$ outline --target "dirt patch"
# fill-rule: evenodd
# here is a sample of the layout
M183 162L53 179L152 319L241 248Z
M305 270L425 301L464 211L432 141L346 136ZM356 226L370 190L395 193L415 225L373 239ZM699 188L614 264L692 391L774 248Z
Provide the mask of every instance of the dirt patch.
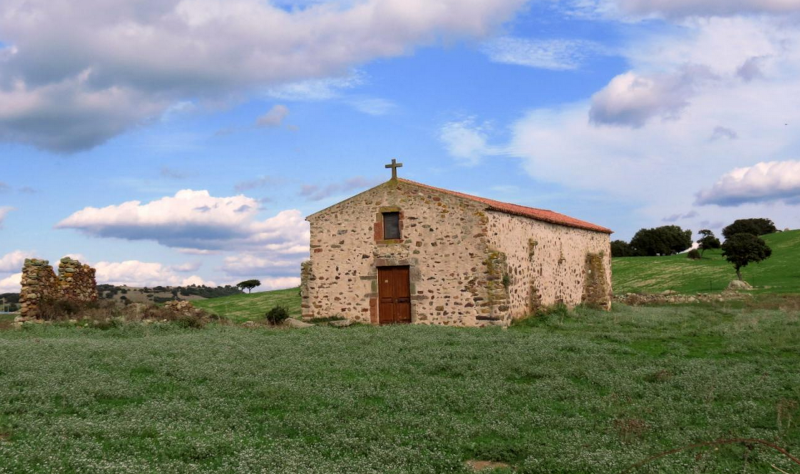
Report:
M474 471L477 472L489 470L507 469L511 469L510 465L505 463L492 461L472 460L466 461L466 465Z

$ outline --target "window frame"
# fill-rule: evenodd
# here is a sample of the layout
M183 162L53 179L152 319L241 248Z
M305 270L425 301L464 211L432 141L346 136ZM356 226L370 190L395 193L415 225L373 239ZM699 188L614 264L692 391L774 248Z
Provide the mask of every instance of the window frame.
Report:
M398 240L402 239L402 234L400 212L398 211L388 211L382 212L383 236L383 240ZM388 233L389 227L387 224L387 217L392 216L396 219L396 226L397 232L396 236L389 236Z

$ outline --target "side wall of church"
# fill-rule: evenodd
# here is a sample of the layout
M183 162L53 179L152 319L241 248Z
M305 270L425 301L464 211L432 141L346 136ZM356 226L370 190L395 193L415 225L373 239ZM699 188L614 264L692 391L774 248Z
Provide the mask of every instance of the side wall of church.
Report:
M571 307L583 303L609 308L611 298L611 267L610 238L608 234L558 225L504 213L489 211L487 231L489 246L497 250L504 265L503 280L508 292L508 301L513 318L523 317L542 307L562 303Z
M401 182L390 181L309 217L311 233L311 259L302 268L303 317L308 318L340 315L352 320L374 324L378 323L378 267L408 265L410 270L412 309L412 323L476 326L508 323L510 316L505 290L497 273L495 255L487 244L486 230L489 219L483 205L445 193ZM399 212L401 217L401 240L383 241L382 212Z

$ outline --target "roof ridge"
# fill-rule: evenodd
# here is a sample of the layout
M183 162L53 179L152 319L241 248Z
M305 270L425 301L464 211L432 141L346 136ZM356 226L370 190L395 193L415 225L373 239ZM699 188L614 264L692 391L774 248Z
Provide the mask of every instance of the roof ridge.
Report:
M529 218L558 225L577 228L610 234L614 231L604 227L550 210L514 204L455 191L428 185L403 178L398 178L398 181L457 196L487 205L491 209L497 211Z

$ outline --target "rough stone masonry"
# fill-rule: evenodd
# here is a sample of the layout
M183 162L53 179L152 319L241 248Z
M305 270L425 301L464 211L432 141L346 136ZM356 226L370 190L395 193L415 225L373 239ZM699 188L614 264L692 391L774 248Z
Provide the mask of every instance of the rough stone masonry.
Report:
M22 271L20 299L22 317L34 319L41 317L41 302L47 300L65 300L81 302L97 301L98 296L95 275L95 269L76 260L68 257L60 259L58 276L54 271L48 260L26 259Z
M378 273L382 267L408 267L412 323L468 326L507 325L515 318L526 316L540 307L561 303L572 306L582 303L608 308L611 300L610 230L550 211L508 204L433 187L402 179L393 179L308 217L311 233L311 259L301 266L302 309L304 318L342 316L353 321L375 324L381 323ZM400 239L385 239L385 214L399 215Z

